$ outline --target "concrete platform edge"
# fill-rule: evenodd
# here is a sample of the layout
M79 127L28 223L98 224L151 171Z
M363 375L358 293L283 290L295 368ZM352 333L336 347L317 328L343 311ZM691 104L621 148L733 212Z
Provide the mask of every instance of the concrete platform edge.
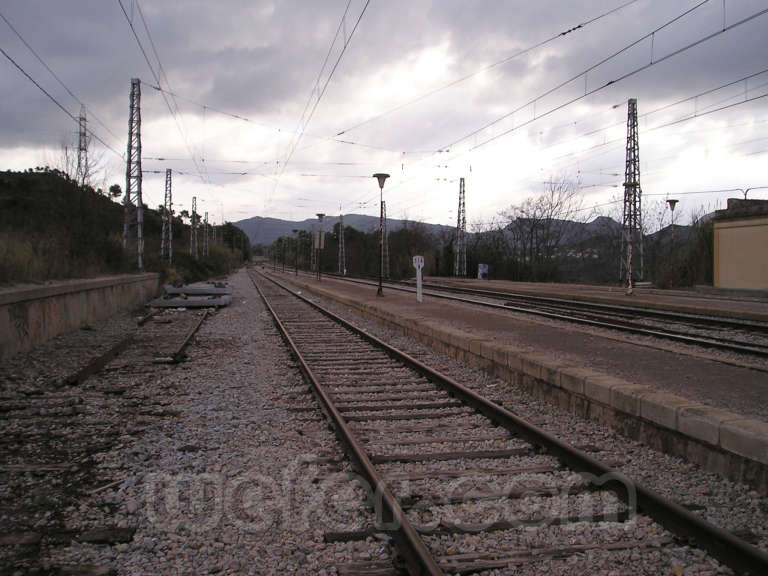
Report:
M62 333L105 319L119 311L137 307L155 296L159 289L159 275L155 273L113 276L81 280L69 281L0 292L0 360L38 345Z
M299 279L280 277L305 289L352 309L369 319L399 330L439 351L487 371L504 380L520 385L533 395L570 412L609 425L624 434L657 449L683 458L730 479L746 483L768 495L768 423L702 404L647 386L642 386L580 366L564 366L540 354L531 354L451 328L441 327L434 322L420 323L396 315L377 306L344 297Z

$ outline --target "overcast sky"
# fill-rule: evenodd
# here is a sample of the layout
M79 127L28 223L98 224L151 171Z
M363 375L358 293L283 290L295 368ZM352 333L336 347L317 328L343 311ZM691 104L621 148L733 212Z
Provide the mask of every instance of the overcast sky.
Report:
M542 192L546 180L566 178L583 186L584 206L619 215L624 167L627 99L638 98L642 190L649 213L668 195L681 199L678 210L684 223L691 211L724 207L724 199L740 192L696 194L690 192L768 186L768 96L768 59L768 13L721 31L768 8L768 0L687 1L621 0L443 0L145 1L125 0L113 0L8 0L0 5L1 15L87 108L88 127L115 151L92 140L92 156L102 158L108 184L124 182L129 97L131 77L142 79L142 135L145 203L162 204L165 168L174 169L174 208L189 209L193 194L212 221L234 221L257 215L299 220L320 212L378 214L378 187L371 174L382 171L392 174L384 189L388 215L454 225L460 177L465 177L469 227L490 221L509 206ZM0 169L20 169L59 162L62 142L75 143L77 125L5 57L0 58ZM0 20L0 47L75 117L81 105L58 83L5 22ZM601 65L594 65L700 4L695 10ZM155 85L178 95L168 103L179 112L175 119ZM153 67L152 72L131 29L130 20ZM710 35L710 39L665 59L668 55ZM768 189L750 191L750 198L768 198Z

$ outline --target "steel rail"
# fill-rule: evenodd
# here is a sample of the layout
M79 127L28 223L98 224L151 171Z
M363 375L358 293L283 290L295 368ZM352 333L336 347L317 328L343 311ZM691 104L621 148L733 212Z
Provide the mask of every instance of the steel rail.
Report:
M565 296L561 299L555 297L516 293L446 285L426 282L421 285L426 289L463 294L471 294L501 299L515 299L552 305L564 308L580 309L588 312L596 310L603 310L607 312L642 314L646 316L675 321L691 321L714 326L744 329L753 329L757 331L768 333L768 323L754 320L726 317L713 315L709 316L688 312L632 306L580 300ZM411 291L415 290L413 281L393 281L388 282L390 288L403 291ZM370 285L372 281L362 277L354 277L343 276L336 273L325 273L334 278L351 282Z
M707 316L693 313L659 309L645 308L600 302L590 302L566 297L559 299L554 297L526 294L450 286L438 284L424 284L425 287L436 290L443 290L451 292L473 294L502 299L516 299L525 301L538 302L564 307L580 309L587 311L602 310L609 312L642 314L647 316L676 321L690 321L725 327L754 329L759 331L768 332L768 324L751 320L730 318L719 316Z
M632 509L633 505L682 539L695 542L696 546L704 549L724 564L742 574L759 575L768 574L768 553L746 542L724 529L700 518L676 503L652 490L634 482L630 478L564 442L540 428L528 422L409 355L395 348L316 303L293 291L275 279L262 274L267 279L353 332L386 351L389 355L412 367L451 395L464 401L497 424L542 447L559 459L575 472L591 474L595 477L589 481L594 484L614 486L618 496Z
M429 296L464 303L482 306L494 309L517 312L539 316L551 319L600 328L621 331L643 336L647 336L669 340L690 345L700 346L768 358L768 347L762 348L726 342L713 339L686 335L681 333L664 331L613 322L589 319L561 313L483 301L430 291L424 293ZM414 292L412 288L390 286L390 289L408 292ZM343 279L355 283L370 284L369 281L357 279ZM459 289L451 289L447 291L456 291Z
M376 497L374 501L376 507L381 506L377 511L377 521L396 527L394 530L386 528L381 530L391 534L405 560L409 573L413 576L424 574L435 576L444 574L418 533L406 516L395 497L388 487L332 400L304 358L274 309L254 278L249 274L251 280L274 320L281 334L299 363L301 371L310 383L314 394L320 403L327 418L333 424L338 438L346 448L357 468L369 483ZM286 288L278 283L281 288Z
M134 335L130 335L123 338L100 355L92 359L83 367L66 377L61 382L62 385L71 386L82 384L87 378L99 372L110 362L129 347L134 342Z

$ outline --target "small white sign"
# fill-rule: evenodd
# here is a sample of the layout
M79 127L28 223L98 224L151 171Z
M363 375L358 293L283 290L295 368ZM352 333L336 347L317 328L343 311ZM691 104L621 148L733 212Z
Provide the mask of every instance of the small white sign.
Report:
M420 255L413 256L413 265L417 272L417 300L420 304L422 301L422 271L424 264L424 257Z
M324 241L325 235L324 231L316 230L313 233L313 248L317 250L317 249L324 250Z

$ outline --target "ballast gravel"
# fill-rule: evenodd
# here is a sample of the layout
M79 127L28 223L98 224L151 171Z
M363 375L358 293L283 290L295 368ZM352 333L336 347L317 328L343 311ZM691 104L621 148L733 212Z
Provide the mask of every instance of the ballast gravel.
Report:
M746 485L728 480L679 458L662 453L621 435L609 427L578 417L533 397L525 391L511 383L499 379L431 348L398 331L363 318L352 310L316 295L304 295L393 346L402 350L500 405L571 444L586 450L615 469L660 494L677 502L708 521L733 532L753 545L768 551L768 499Z
M374 514L365 505L368 494L351 469L296 368L245 271L240 271L229 278L234 288L233 304L210 315L187 350L188 360L173 367L161 366L153 373L133 375L104 371L87 382L94 387L110 386L125 389L115 401L132 404L150 398L164 406L145 416L110 447L93 455L94 469L101 477L98 490L91 490L64 509L54 510L68 529L80 531L108 526L136 529L130 541L100 543L44 539L26 568L15 569L0 540L0 573L14 574L71 572L133 574L336 574L336 567L355 562L391 561L392 550L386 537L330 544L323 541L325 532L363 529L373 524ZM23 358L17 356L8 368L23 386L33 387L36 377L34 368L22 372ZM45 347L45 367L56 360L56 350L67 351L67 335ZM40 369L40 378L50 378L49 370ZM0 477L0 492L7 496ZM44 353L35 349L29 357ZM73 334L78 343L84 336ZM133 320L126 315L125 326Z

